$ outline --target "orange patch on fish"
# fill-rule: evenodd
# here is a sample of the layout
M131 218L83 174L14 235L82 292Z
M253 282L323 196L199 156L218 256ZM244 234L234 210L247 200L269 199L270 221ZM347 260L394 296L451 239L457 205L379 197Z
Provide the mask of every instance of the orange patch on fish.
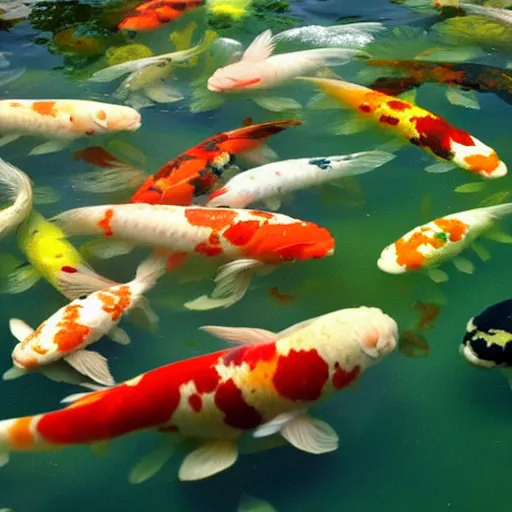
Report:
M236 212L224 209L213 210L211 209L193 208L185 211L185 217L190 224L194 226L211 228L215 231L219 231L234 224L238 216Z
M449 235L450 241L455 242L461 241L464 237L468 230L469 226L460 220L454 219L441 218L434 221L434 224Z
M11 102L10 101L9 106L14 108L21 107L22 107L22 104L18 102Z
M185 261L188 256L188 254L184 252L180 252L182 253L175 253L171 254L167 257L166 264L166 269L169 271L175 270L177 268Z
M103 231L105 235L105 236L110 237L108 236L113 236L113 232L111 227L110 222L114 215L114 213L113 209L107 209L103 218L97 224Z
M41 115L46 116L56 117L57 112L54 108L56 103L55 101L36 101L32 103L31 108L33 111Z
M269 297L274 299L282 304L288 304L294 300L294 299L293 295L281 294L277 286L270 288L268 293Z
M113 321L117 321L130 305L131 303L131 293L129 285L124 285L114 289L103 292L98 292L97 296L103 305L102 310L111 315Z
M489 156L481 155L470 155L465 157L464 160L470 167L471 171L476 173L483 172L488 175L492 175L493 172L497 169L500 164L500 160L495 152L492 152Z
M34 441L33 435L30 430L30 425L32 421L33 417L24 417L16 420L9 428L8 433L10 442L14 448L19 449L29 448L33 445Z
M88 326L78 323L80 316L80 310L84 307L79 304L65 306L62 320L57 324L59 328L52 341L58 346L60 352L68 352L73 350L80 346L91 330Z
M428 228L421 228L414 232L408 239L402 238L395 243L395 248L397 256L396 260L397 264L405 267L409 269L421 269L425 260L425 255L418 250L422 245L427 245L429 244L435 248L442 248L446 243L446 241L427 234L425 233L431 230Z
M238 222L233 225L226 230L223 235L228 241L234 245L238 246L242 246L247 244L253 237L260 228L260 222L256 220L250 220Z
M104 110L100 110L96 112L96 116L98 119L103 121L107 119L107 115L105 111Z

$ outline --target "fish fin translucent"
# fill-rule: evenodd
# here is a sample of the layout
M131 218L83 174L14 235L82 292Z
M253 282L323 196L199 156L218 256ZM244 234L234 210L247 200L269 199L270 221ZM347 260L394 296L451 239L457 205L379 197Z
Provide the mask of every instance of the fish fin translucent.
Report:
M72 186L81 191L97 194L104 194L122 191L129 189L132 190L141 185L147 177L145 171L126 165L118 165L107 169L103 168L90 171L71 177Z
M144 89L146 95L152 100L157 103L171 103L183 100L184 98L183 94L176 88L166 84L162 83L158 83Z
M81 380L83 380L83 377L67 364L63 361L57 361L51 364L38 367L38 371L47 378L55 382L62 383L77 385L81 385Z
M41 279L41 275L30 265L26 265L15 270L7 275L6 282L2 284L2 293L15 294L21 293L33 287Z
M9 328L11 333L14 337L16 339L20 342L22 342L35 331L35 330L26 323L20 319L14 318L9 319Z
M74 403L88 396L90 396L98 390L94 389L96 390L86 392L76 393L67 396L60 401L60 403L66 404L70 403ZM101 388L104 389L108 389L106 388Z
M469 274L473 274L475 269L473 263L469 260L465 258L458 256L453 259L454 266L461 272Z
M152 57L128 61L105 68L96 72L87 80L88 82L103 83L112 81L126 74L131 73L139 69L141 69L151 64L159 62L158 56Z
M292 445L302 451L313 454L321 454L335 451L339 445L339 440L338 436L332 427L325 422L310 417L305 414L302 414L295 417L284 425L281 431L281 435Z
M208 111L216 109L223 105L225 98L223 95L209 91L206 87L204 83L200 83L192 88L190 102L190 113L196 113Z
M349 109L348 105L341 103L332 97L328 96L323 93L318 93L313 96L307 104L307 108L311 110L329 110L334 109L339 110L340 108L345 109Z
M511 244L512 242L512 235L506 233L496 226L495 228L485 232L482 236L490 240L500 243Z
M375 150L389 152L394 152L399 150L410 144L408 140L404 138L395 137L393 136L386 142L377 146L376 146Z
M277 197L278 196L274 196L272 197L268 197L263 200L264 205L270 210L273 211L278 211L281 206L281 198Z
M257 147L251 150L240 153L240 157L244 159L248 162L254 165L263 165L272 161L277 160L278 156L267 144L262 144Z
M417 89L413 89L399 94L397 97L404 101L408 103L414 104L416 103L417 95Z
M126 160L141 166L145 165L147 161L145 154L135 146L127 142L122 140L115 139L109 141L106 145L107 151L111 153L114 157L122 162Z
M96 291L118 285L119 283L103 277L96 273L91 269L85 265L78 265L75 267L64 267L57 273L58 283L58 288L68 299L73 300L83 295L87 295Z
M302 108L301 104L295 100L291 98L283 97L278 97L262 96L261 95L250 97L257 105L266 110L273 112L281 112L291 110L298 110Z
M448 162L441 162L437 163L426 166L424 170L429 173L436 174L445 173L450 171L456 168L457 167L453 164Z
M3 86L17 79L22 76L25 72L27 68L19 68L17 69L9 70L0 72L0 86Z
M477 243L473 242L471 246L476 255L483 261L488 261L491 257L491 255L489 251L484 247Z
M277 512L277 510L268 502L264 500L243 493L238 507L236 512Z
M226 308L238 302L245 294L249 286L254 273L264 263L251 259L240 259L228 263L222 266L215 279L216 286L210 297L205 295L184 304L187 309L196 310L208 310L222 307Z
M28 154L30 156L47 154L57 152L65 149L69 147L72 141L66 140L53 140L48 142L38 145L31 150Z
M7 134L0 137L0 147L2 147L20 138L22 134Z
M446 98L451 104L477 110L480 110L480 104L476 92L472 90L465 91L454 87L449 87L446 92Z
M107 453L110 446L110 440L102 440L104 441L99 441L91 443L90 445L91 449L96 456L103 456Z
M436 283L440 283L448 281L449 277L447 273L437 268L432 268L434 269L429 269L427 270L427 274L430 278L430 279Z
M13 380L23 376L27 375L28 371L15 367L13 367L6 371L5 371L2 377L2 380L6 381L7 380Z
M135 485L145 482L159 472L175 452L175 446L169 443L165 443L160 446L139 460L139 461L131 470L128 477L129 482Z
M100 384L107 386L112 386L116 384L109 370L107 359L97 352L86 350L80 350L70 354L64 358L67 363L80 373L88 377L92 380Z
M258 438L268 437L280 432L287 423L292 420L297 416L306 412L304 411L294 411L292 412L284 413L279 415L275 417L271 420L263 424L256 428L253 432L253 437Z
M56 190L49 186L38 186L33 188L33 192L34 204L36 205L53 204L59 201L60 197Z
M278 339L288 336L297 331L304 328L309 325L313 322L324 315L320 315L320 316L308 319L295 324L277 333Z
M152 308L149 303L148 299L142 296L137 302L134 306L132 310L128 312L127 319L138 325L138 322L134 321L135 315L137 314L137 310L141 311L144 318L144 327L153 332L157 332L160 320L158 315Z
M155 103L149 98L142 94L136 93L131 95L123 102L127 105L133 108L138 111L144 108L153 107Z
M482 181L477 181L479 182L472 182L466 183L455 188L454 191L457 193L475 193L483 191L486 187L486 182Z
M230 327L207 325L198 328L216 337L232 343L243 345L256 345L277 340L277 335L270 331L264 329L243 327Z
M417 56L414 60L422 60L442 62L462 62L477 58L485 54L485 53L481 48L474 46L462 46L455 48L440 48L425 52L421 55Z
M123 329L117 326L115 327L109 331L108 336L111 340L117 343L122 345L126 345L130 344L130 338L127 332Z
M259 62L265 60L271 56L275 47L275 42L273 41L272 30L267 29L256 37L248 47L247 47L242 56L242 61Z
M134 247L132 244L119 240L112 240L100 238L87 242L81 246L80 251L82 254L87 253L99 259L109 259L114 257L128 254L133 251Z
M215 440L204 443L202 446L188 454L183 461L180 467L178 476L181 481L193 481L206 478L225 470L232 466L236 461L238 457L238 453L236 441L232 440Z

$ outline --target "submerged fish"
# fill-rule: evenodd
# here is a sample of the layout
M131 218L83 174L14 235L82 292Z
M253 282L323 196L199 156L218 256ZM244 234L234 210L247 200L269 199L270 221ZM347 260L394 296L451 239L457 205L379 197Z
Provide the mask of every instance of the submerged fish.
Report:
M70 144L72 140L85 136L125 131L137 131L141 125L141 115L131 107L93 101L60 99L54 100L12 100L0 100L0 147L23 136L37 136L52 140L35 148L28 154L38 155L62 150Z
M216 287L211 297L203 296L184 305L189 309L210 309L229 306L237 302L245 295L254 274L264 269L270 269L280 263L326 257L334 253L334 239L325 228L280 214L253 210L242 210L138 204L122 204L78 208L61 213L52 219L70 235L100 235L117 238L123 243L123 250L131 245L150 245L169 255L168 268L176 268L191 254L198 254L209 258L216 257L229 262L222 266L215 279Z
M206 206L217 207L245 208L249 203L262 202L270 209L275 210L279 209L281 204L281 196L294 191L336 180L343 177L356 175L365 173L385 164L395 157L390 153L379 151L370 151L346 155L296 159L274 162L246 171L234 176L223 186L210 194Z
M503 177L507 172L507 166L499 158L495 151L465 131L454 127L437 115L401 99L378 92L363 86L339 80L308 77L300 77L301 80L312 82L327 95L333 97L343 105L351 108L362 118L379 124L404 139L444 161L444 163L426 167L428 172L446 172L456 165L469 172L489 179Z
M274 153L264 145L266 139L290 127L300 125L301 121L291 120L283 120L247 126L227 132L219 133L207 139L198 145L191 148L166 164L154 175L148 178L144 184L133 194L131 201L135 203L170 204L186 206L191 205L194 197L206 194L218 186L224 171L235 165L235 154L261 163L274 157Z
M107 334L114 341L123 345L130 343L129 335L118 325L123 315L139 305L144 306L143 294L153 287L158 279L165 271L165 261L161 258L150 258L140 264L134 280L125 284L117 284L93 274L66 267L61 268L60 286L73 301L59 310L41 324L35 331L20 319L10 319L10 331L19 342L12 352L14 367L3 375L4 380L18 378L32 371L39 371L44 374L49 365L63 359L74 369L97 383L104 385L113 385L114 381L108 367L107 360L98 353L86 348Z
M401 274L409 271L426 270L432 279L437 282L447 281L448 277L446 273L436 268L449 259L454 258L454 263L458 270L467 273L473 273L474 267L470 261L458 256L462 251L474 245L478 237L482 236L504 243L512 243L512 237L498 230L498 221L508 215L512 214L512 202L501 205L479 208L451 214L432 221L427 224L414 228L398 240L383 250L377 264L382 271L392 274ZM475 253L480 254L479 250L475 247Z
M148 31L158 29L175 20L182 16L186 11L203 5L203 0L149 0L142 3L133 10L133 14L129 15L118 24L118 30Z
M399 71L402 76L396 77L382 77L375 80L369 87L385 94L397 95L426 83L446 84L450 86L455 86L461 89L448 88L446 94L448 100L453 104L474 108L479 108L478 100L475 95L474 91L483 92L492 92L508 103L512 105L512 71L505 69L475 63L439 62L432 62L421 60L387 60L374 59L366 61L368 65L386 68Z
M0 188L6 191L8 202L13 203L0 211L0 239L4 238L10 234L16 227L20 225L29 214L33 205L33 193L31 180L25 173L16 167L6 162L0 158Z
M90 393L73 395L63 401L72 403L68 407L53 412L0 422L1 461L7 464L10 452L50 450L80 444L91 444L110 440L135 431L152 429L175 436L179 435L202 440L202 444L185 458L179 470L179 480L186 481L207 478L232 466L238 458L237 440L241 435L252 430L255 437L264 437L280 433L290 444L307 453L320 454L338 449L338 436L329 425L308 415L306 411L313 404L352 384L369 368L395 349L398 334L396 322L377 308L361 307L337 311L302 322L277 334L260 329L207 326L202 328L216 336L243 346L227 349L160 367L111 388Z

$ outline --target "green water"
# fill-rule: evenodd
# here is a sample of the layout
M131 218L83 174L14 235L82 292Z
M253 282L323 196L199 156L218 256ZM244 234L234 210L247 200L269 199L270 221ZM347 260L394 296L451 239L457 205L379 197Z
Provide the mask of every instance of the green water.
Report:
M397 351L363 376L360 387L345 391L312 409L316 416L330 423L340 435L340 450L323 456L309 455L287 446L241 457L234 468L199 483L179 483L176 476L182 454L174 458L152 480L135 487L126 481L130 468L157 443L155 434L138 434L113 442L108 453L100 458L85 446L48 454L15 454L0 474L0 504L17 512L83 511L236 511L242 492L269 501L279 512L382 511L509 511L511 391L500 373L472 370L457 352L468 319L489 305L511 297L510 246L485 242L494 257L485 263L470 255L476 267L474 275L462 274L448 263L449 281L436 286L424 275L393 276L382 273L375 264L383 248L406 232L429 219L470 208L493 193L510 190L511 176L489 183L480 194L456 194L453 189L470 180L463 171L433 175L421 170L434 161L418 147L401 148L393 162L357 179L365 199L357 207L325 201L326 194L333 198L333 188L297 193L281 212L325 225L337 239L336 256L322 260L283 266L270 275L256 278L244 299L227 310L188 313L178 305L211 289L211 281L179 283L169 275L148 296L162 319L159 331L154 335L124 322L133 344L124 348L105 339L96 348L107 357L118 382L160 365L224 347L223 343L196 329L205 324L252 326L278 331L298 321L340 308L364 305L379 307L395 318L403 331L418 319L413 303L447 298L433 329L425 334L431 347L427 358L407 358ZM143 126L137 133L115 137L133 144L146 155L148 172L214 133L236 128L246 116L259 123L277 118L248 101L193 115L188 111L188 97L184 102L142 110ZM23 77L0 90L0 98L73 98L107 100L116 84L90 86L66 74L73 62L47 50L50 34L23 22L0 34L0 51L12 51L11 65L29 68ZM70 187L70 177L89 169L87 164L73 160L71 152L86 145L82 141L69 150L39 157L25 156L35 142L26 140L0 148L1 157L26 171L37 185L51 185L62 195L59 203L38 207L47 217L72 207L108 202L116 197L80 193ZM426 85L419 90L417 102L492 146L511 166L510 123L512 108L491 94L480 95L480 111L449 105L442 86ZM344 115L342 111L305 112L304 123L269 140L281 159L338 154L372 149L383 141L377 132L341 137L326 132L325 125ZM424 23L419 14L381 0L363 2L305 0L291 5L301 24L330 24L342 17L357 16L366 21L384 21L388 26ZM1 368L9 368L14 341L8 329L8 318L19 317L36 326L64 304L62 297L45 282L19 296L0 296ZM78 389L33 375L2 384L1 418L9 418L57 409L59 400ZM92 262L99 272L117 280L130 280L139 258L135 255L110 262ZM139 35L136 41L150 46L155 53L167 52L170 26L159 32ZM228 33L247 44L262 28L260 19ZM295 297L289 304L280 304L269 296L270 287ZM18 255L14 239L3 241L2 251ZM357 69L349 66L340 71L344 78L355 80ZM431 208L422 213L422 203L427 193L431 198ZM502 66L506 58L495 56Z

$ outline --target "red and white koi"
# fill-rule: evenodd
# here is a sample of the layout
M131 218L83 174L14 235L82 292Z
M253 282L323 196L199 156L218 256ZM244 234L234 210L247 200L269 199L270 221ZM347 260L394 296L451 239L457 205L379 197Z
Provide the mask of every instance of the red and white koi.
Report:
M476 238L483 236L495 241L506 243L512 243L512 237L500 231L497 225L498 221L508 215L512 214L512 203L474 209L456 213L439 218L421 226L415 228L387 247L382 252L377 264L382 271L392 274L401 274L409 271L422 270L427 270L431 278L437 282L447 281L448 275L435 267L454 257L454 264L461 271L467 273L473 273L473 264L457 255L471 246L484 261L489 258L487 251L475 244Z
M306 411L312 405L351 385L370 367L392 352L396 348L398 331L396 322L378 308L361 307L332 312L300 323L277 334L261 329L207 326L201 329L241 346L169 364L150 371L109 389L71 396L62 401L72 403L64 409L0 422L0 463L7 464L10 452L54 450L74 445L104 442L136 431L152 429L164 433L202 440L203 444L186 456L179 470L179 480L188 481L206 478L231 467L238 459L238 439L246 432L252 432L255 437L263 437L279 433L295 447L308 453L321 454L337 450L339 442L337 434L327 423L309 416ZM140 481L163 465L161 457L133 480Z
M137 131L141 125L141 115L131 107L86 100L19 100L0 100L0 147L17 139L22 136L37 136L52 140L35 148L28 154L33 155L59 151L69 145L71 141L80 137L123 131Z
M278 210L281 204L280 197L294 191L336 180L343 177L356 175L365 173L385 164L394 158L393 154L381 151L369 151L340 156L334 156L296 159L274 162L237 174L222 187L211 193L206 206L213 207L225 206L233 208L244 208L249 204L256 202L263 202L269 209Z
M5 237L24 221L31 211L33 204L33 193L31 180L24 172L0 158L0 188L7 191L7 200L13 203L0 211L0 239Z
M424 149L445 162L427 167L428 172L445 172L456 166L487 179L498 178L507 175L507 167L493 149L463 130L456 128L435 114L403 100L359 85L339 80L308 77L299 77L300 80L311 81L326 94L334 98L343 105L352 108L363 119L367 119L378 123L401 137L405 137L411 143Z
M130 342L128 334L118 326L121 318L133 308L143 304L144 299L143 294L153 287L158 279L165 271L165 261L161 258L150 258L140 264L134 280L125 284L110 285L113 283L91 272L79 271L73 267L62 267L60 285L67 297L72 296L78 297L44 321L35 331L20 319L10 319L11 332L19 342L12 352L14 367L4 374L4 380L20 377L31 371L45 371L49 366L62 359L78 372L102 385L113 385L114 381L105 358L99 353L85 349L107 334L114 341L124 345ZM51 367L48 374L53 378Z
M280 214L254 210L221 209L192 206L186 207L137 203L86 207L66 211L51 219L69 235L100 235L117 238L123 243L123 253L127 252L126 244L141 245L150 245L170 255L167 268L174 268L182 263L189 254L198 254L208 257L216 257L229 262L222 266L215 280L217 285L211 297L203 296L184 305L190 309L208 309L231 306L245 295L253 275L259 270L270 269L275 265L285 262L322 258L333 254L335 242L328 230L317 225Z

